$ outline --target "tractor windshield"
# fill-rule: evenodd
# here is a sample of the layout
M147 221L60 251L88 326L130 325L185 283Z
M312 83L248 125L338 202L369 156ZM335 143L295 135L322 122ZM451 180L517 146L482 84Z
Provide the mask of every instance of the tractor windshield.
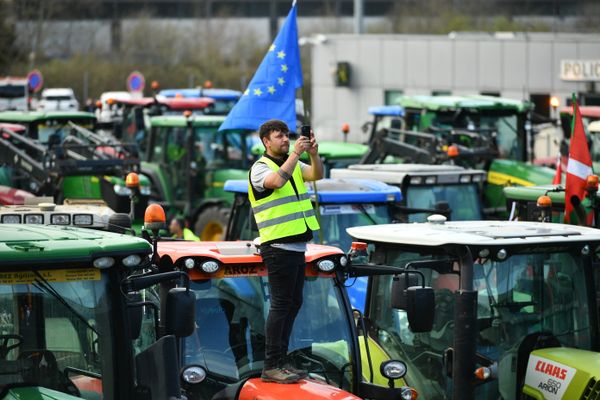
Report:
M184 365L200 365L206 368L210 379L200 385L201 398L210 398L225 386L259 374L262 370L264 357L265 325L270 303L267 277L245 276L192 282L191 287L196 296L196 331L184 340ZM304 303L295 322L288 349L296 363L309 371L314 378L328 381L332 384L347 390L351 389L352 372L354 368L351 356L352 341L351 324L343 308L340 290L332 278L307 277L304 289Z
M69 124L69 120L46 120L36 123L34 129L37 133L37 138L42 144L60 144L70 132L71 128ZM84 119L82 120L74 120L74 123L86 129L93 129L93 119ZM35 135L36 133L33 132L30 134Z
M456 184L458 185L414 186L409 186L406 190L405 194L408 208L433 209L439 208L440 202L447 202L451 212L450 217L451 220L482 220L482 215L481 202L478 189L476 184ZM431 213L417 213L408 215L409 222L425 222L427 218Z
M335 246L342 249L349 249L353 239L347 234L346 229L352 227L393 223L392 218L388 205L384 203L366 203L364 204L328 204L320 205L320 223L321 229L315 232L314 242Z
M242 131L217 132L216 127L210 128L199 127L194 129L195 135L195 143L199 154L201 155L206 166L210 168L249 168L250 164L253 159L250 150L258 141L258 137L250 135Z
M476 259L474 266L474 286L478 293L478 328L477 351L480 355L498 363L498 378L477 386L476 399L517 399L519 391L518 382L523 379L529 354L536 342L535 338L542 332L565 347L591 349L593 328L590 321L589 296L583 262L578 254L570 252L547 252L516 254L502 261ZM392 276L375 277L370 309L375 310L370 318L376 326L377 338L383 347L392 357L407 361L414 372L413 381L420 394L429 399L450 399L452 391L452 381L444 373L442 358L445 350L453 345L454 293L459 287L458 266L450 270L419 269L425 274L426 284L435 290L435 317L432 331L427 333L411 333L405 312L390 308ZM423 255L396 251L389 251L384 256L389 264L404 266L408 260L423 259Z
M112 363L114 358L113 337L113 323L110 317L111 303L107 291L108 277L97 269L58 270L5 272L0 273L0 388L10 384L21 383L48 388L84 398L113 398L115 382Z
M487 137L489 143L496 143L499 153L499 157L508 159L519 160L524 159L525 151L523 147L524 140L520 137L523 135L523 124L524 118L518 113L514 111L474 112L469 112L463 109L460 113L452 112L438 112L432 122L432 128L435 132L436 129L446 130L451 129L459 129L477 132ZM470 143L459 143L468 147Z

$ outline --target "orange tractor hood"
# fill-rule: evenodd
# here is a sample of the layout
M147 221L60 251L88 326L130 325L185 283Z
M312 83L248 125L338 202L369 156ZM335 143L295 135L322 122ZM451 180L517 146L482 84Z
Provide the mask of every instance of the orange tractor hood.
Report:
M325 400L360 400L360 398L350 393L323 383L312 380L303 380L296 384L287 384L267 383L263 382L258 378L254 378L245 383L239 395L239 400L279 400L283 399L290 400Z
M198 263L206 261L217 261L221 266L217 272L210 274L205 273L197 268L192 269L187 272L192 280L232 277L253 276L266 276L267 272L254 244L248 241L195 242L187 241L158 241L158 254L162 261L166 257L170 258L173 264L181 268L184 260L188 258L194 259ZM343 251L336 247L313 244L309 244L305 256L307 265L306 276L318 276L331 277L336 274L319 272L314 264L318 260L329 257L339 258L344 255Z

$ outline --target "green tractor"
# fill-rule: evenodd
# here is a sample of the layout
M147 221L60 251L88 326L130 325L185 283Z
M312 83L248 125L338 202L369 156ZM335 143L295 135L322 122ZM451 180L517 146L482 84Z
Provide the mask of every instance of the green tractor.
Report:
M147 400L184 399L179 382L177 340L189 334L193 326L194 302L190 300L191 292L185 289L170 290L165 301L172 313L159 323L157 306L140 295L142 290L161 282L176 281L186 277L181 274L149 272L151 247L146 240L109 232L71 227L13 224L0 224L0 353L1 399L9 400L18 399L68 400L75 399ZM64 214L56 216L64 222Z
M250 150L258 138L251 131L235 131L219 132L218 129L226 116L213 116L193 115L189 116L158 116L150 118L151 130L140 143L140 150L143 155L141 168L143 173L152 181L151 199L164 205L168 213L174 215L178 214L186 216L192 224L194 230L202 240L215 240L224 236L230 210L234 195L223 190L226 179L245 179L253 159Z
M510 211L510 220L564 223L565 203L565 187L558 185L549 185L545 186L513 187L503 188L507 203L507 207ZM575 202L570 220L570 224L600 228L600 197L598 193L598 178L593 175L587 178L587 194L582 201Z
M369 334L391 358L404 361L407 365L406 382L417 390L423 398L437 400L589 399L595 396L600 375L599 335L600 331L597 308L600 277L600 234L597 229L548 223L501 221L447 221L441 216L431 216L428 223L384 225L349 228L348 232L357 242L350 257L349 282L356 276L370 276L365 314Z
M485 208L497 215L505 215L502 187L511 185L526 186L546 184L552 181L553 171L548 168L530 164L531 156L532 131L530 117L533 107L532 103L488 96L402 96L398 101L404 112L402 120L380 129L377 116L371 126L370 144L371 150L361 162L368 163L382 162L391 155L400 158L405 162L434 163L452 163L468 167L484 169L488 172L487 183L484 195Z
M92 131L96 118L92 113L78 112L1 112L0 121L19 124L26 127L24 131L15 130L1 127L0 148L1 184L26 190L39 195L52 195L59 204L64 199L102 199L117 212L125 212L129 207L129 197L131 192L126 186L124 178L128 172L139 171L139 160L135 146L112 141ZM142 213L149 194L149 182L143 175L140 179L140 201L139 210Z

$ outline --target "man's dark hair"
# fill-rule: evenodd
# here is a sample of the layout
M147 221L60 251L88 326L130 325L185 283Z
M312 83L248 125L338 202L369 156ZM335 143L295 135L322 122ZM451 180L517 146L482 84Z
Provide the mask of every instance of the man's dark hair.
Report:
M272 119L274 120L269 120L262 124L259 129L259 136L262 142L264 137L268 137L271 132L275 131L279 131L283 133L290 133L286 123L280 120Z
M186 228L186 220L184 218L178 217L176 217L172 219L179 225L182 230Z

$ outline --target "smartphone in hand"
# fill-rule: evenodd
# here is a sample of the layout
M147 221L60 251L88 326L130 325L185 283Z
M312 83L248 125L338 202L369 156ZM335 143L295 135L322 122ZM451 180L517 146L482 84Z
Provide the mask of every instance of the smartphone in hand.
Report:
M301 130L301 135L310 139L311 135L311 126L309 125L302 125Z

